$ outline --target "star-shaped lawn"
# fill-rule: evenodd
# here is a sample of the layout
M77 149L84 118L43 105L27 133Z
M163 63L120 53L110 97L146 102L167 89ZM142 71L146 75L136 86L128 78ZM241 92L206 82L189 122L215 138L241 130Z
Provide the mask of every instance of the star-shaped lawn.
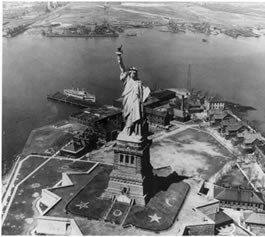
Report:
M80 208L79 209L85 208L89 208L88 207L89 202L86 202L86 203L82 201L81 200L80 204L78 204L74 205Z
M151 218L150 222L154 222L154 221L158 223L160 223L160 219L162 218L156 215L158 214L154 213L154 215L149 215L150 219Z

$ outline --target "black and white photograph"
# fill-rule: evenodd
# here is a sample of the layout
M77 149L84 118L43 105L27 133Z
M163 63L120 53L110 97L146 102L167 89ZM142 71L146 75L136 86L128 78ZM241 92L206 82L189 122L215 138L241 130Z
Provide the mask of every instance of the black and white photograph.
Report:
M17 1L1 2L2 26L2 137L1 148L2 166L1 235L24 236L37 235L60 236L184 236L265 236L265 1L259 1L108 1Z

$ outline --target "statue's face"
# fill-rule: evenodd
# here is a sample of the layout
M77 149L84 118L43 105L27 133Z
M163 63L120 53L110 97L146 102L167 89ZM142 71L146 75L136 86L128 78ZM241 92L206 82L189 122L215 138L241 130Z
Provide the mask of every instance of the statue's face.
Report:
M137 79L137 75L138 75L137 71L132 70L131 72L130 70L130 77L135 80Z

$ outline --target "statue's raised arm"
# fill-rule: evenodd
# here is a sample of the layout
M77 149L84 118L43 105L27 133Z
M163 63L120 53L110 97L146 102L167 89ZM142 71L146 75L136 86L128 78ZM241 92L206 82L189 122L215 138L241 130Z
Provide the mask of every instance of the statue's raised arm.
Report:
M149 94L150 90L142 85L142 81L138 77L138 70L134 67L131 66L126 70L122 58L122 45L117 49L116 53L121 72L120 79L123 83L123 91L122 96L123 100L122 105L123 103L123 114L125 125L123 131L119 135L120 139L123 136L129 138L139 140L143 135L143 131L142 126L143 128L144 115L143 104Z
M116 54L117 56L118 63L121 71L121 73L125 73L126 71L123 61L122 56L123 53L122 48L122 44L117 50Z

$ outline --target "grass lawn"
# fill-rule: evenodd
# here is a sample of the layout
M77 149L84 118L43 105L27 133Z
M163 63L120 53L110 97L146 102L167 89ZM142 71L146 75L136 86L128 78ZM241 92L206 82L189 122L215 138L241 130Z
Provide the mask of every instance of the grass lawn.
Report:
M111 200L103 200L99 198L106 188L107 188L109 179L109 175L112 169L112 166L105 166L101 165L99 173L73 198L73 200L68 203L66 207L66 210L74 215L86 217L89 219L101 219L104 215L110 206L112 202ZM85 204L84 208L81 204Z
M181 209L183 203L189 190L189 185L183 182L178 182L180 183L175 183L171 185L167 191L162 191L155 195L148 203L146 207L134 206L131 210L126 220L124 225L132 224L133 225L140 228L152 231L160 231L168 229L174 222L178 214Z
M50 216L61 217L67 217L72 216L70 213L66 211L66 207L67 203L73 199L76 195L78 193L101 171L101 167L96 167L91 173L87 174L72 174L68 176L71 180L74 186L56 188L54 189L50 189L50 192L51 191L57 195L62 198L59 203L52 208L46 215Z
M64 145L69 141L71 140L72 136L70 133L68 133L62 129L55 128L52 126L45 126L47 127L40 128L32 131L29 137L23 150L23 154L38 153L43 155L44 151L50 148L51 150L55 151L62 147Z
M69 217L70 213L66 212L65 208L67 204L80 190L81 189L88 183L91 177L94 177L94 173L97 173L95 169L92 173L88 174L83 174L71 175L69 176L74 185L72 186L59 188L51 189L49 190L62 198L59 203L52 208L48 213L46 213L47 216L62 217Z
M126 203L116 202L115 203L112 208L106 220L113 223L117 224L121 224L126 214L127 210L128 210L130 205Z
M89 162L77 161L72 162L69 166L69 171L74 172L86 172L95 165L95 163Z
M191 176L195 176L203 178L207 180L211 177L223 167L226 163L232 159L231 154L217 141L208 134L194 129L189 129L165 138L161 140L157 141L152 144L150 152L151 162L154 168L158 168L163 167L170 165L179 175Z
M47 158L35 156L31 156L24 161L23 161L22 165L16 178L15 185L18 183L33 171L44 162L45 162Z
M33 208L33 204L37 199L40 195L42 189L54 186L57 182L61 180L62 172L72 171L71 166L74 162L70 160L66 160L52 159L34 174L30 177L23 183L19 187L16 193L10 208L8 214L2 227L2 235L26 235L28 228L30 228L32 224L32 221L35 215ZM86 165L92 167L93 163L87 162L79 162Z

